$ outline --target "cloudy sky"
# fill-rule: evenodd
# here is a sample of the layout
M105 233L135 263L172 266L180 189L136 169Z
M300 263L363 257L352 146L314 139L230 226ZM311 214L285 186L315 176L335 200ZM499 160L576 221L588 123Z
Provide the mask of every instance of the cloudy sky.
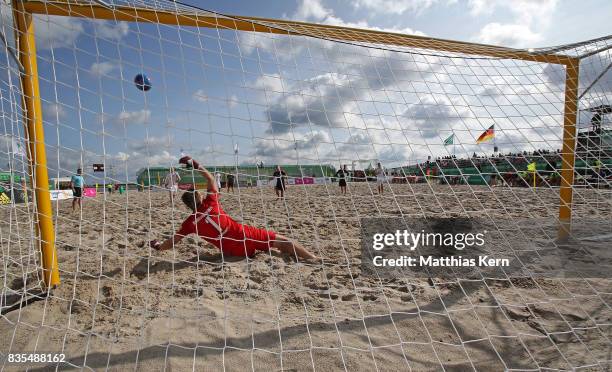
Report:
M458 156L492 152L492 145L474 145L475 138L493 123L498 131L497 143L502 152L542 148L557 149L561 135L564 70L558 66L487 58L467 59L441 54L431 56L414 49L395 52L335 43L298 36L284 37L222 30L168 27L155 25L39 16L36 21L37 47L45 133L51 176L67 175L82 163L88 173L93 162L113 164L115 179L132 178L140 167L172 165L182 152L196 156L207 164L234 164L234 145L239 146L238 163L337 164L360 160L366 164L376 158L390 167L456 152ZM222 2L185 0L190 4L228 14L260 16L383 30L521 48L551 46L611 35L612 27L605 16L612 13L611 1L499 0L353 0L246 1ZM13 97L19 93L14 63L0 47L0 96L3 130L0 144L5 157L11 148L8 136L23 137ZM609 50L584 62L581 86L587 86L611 61ZM612 81L610 71L585 98L600 102L608 99ZM153 89L146 93L134 88L133 77L142 71L153 81ZM1 0L2 33L12 39L10 8ZM455 134L455 149L442 146L443 139Z

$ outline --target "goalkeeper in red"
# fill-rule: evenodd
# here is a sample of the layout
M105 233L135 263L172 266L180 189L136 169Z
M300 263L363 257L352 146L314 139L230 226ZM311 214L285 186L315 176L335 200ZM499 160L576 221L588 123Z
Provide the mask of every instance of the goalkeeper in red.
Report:
M218 190L214 176L190 157L186 156L180 159L179 163L192 167L201 174L207 181L207 194L203 195L195 190L190 190L182 194L181 200L193 213L183 222L180 229L170 238L163 242L153 240L150 244L152 248L159 250L166 250L171 249L189 234L197 234L205 240L220 249L226 256L253 256L256 251L268 251L273 248L301 259L313 260L318 258L298 243L272 231L238 223L229 216L222 208L218 199Z

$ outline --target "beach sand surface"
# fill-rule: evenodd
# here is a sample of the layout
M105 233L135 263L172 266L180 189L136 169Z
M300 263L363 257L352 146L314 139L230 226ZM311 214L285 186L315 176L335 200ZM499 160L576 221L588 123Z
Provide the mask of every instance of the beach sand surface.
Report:
M313 370L392 371L536 370L540 369L597 371L612 367L612 281L605 278L499 277L464 280L440 280L436 278L381 278L361 273L360 220L365 217L442 217L465 216L522 221L522 229L531 221L554 220L558 212L558 190L498 187L392 184L383 195L375 195L375 184L352 183L347 196L341 196L337 185L290 186L285 200L276 200L272 187L236 188L236 194L221 194L222 207L238 221L275 230L298 241L323 259L321 263L304 263L274 252L258 254L250 259L223 257L220 251L194 235L186 238L173 250L159 253L148 248L148 240L169 237L189 214L182 204L171 205L167 193L150 191L107 195L85 200L82 214L71 212L70 200L54 202L58 254L62 283L45 298L0 316L0 353L49 352L66 354L66 363L29 365L29 370L192 371L309 371ZM12 299L39 286L27 205L2 208L2 266L6 297ZM612 214L609 192L579 189L575 196L575 217L611 221ZM529 234L552 239L534 222ZM25 365L4 364L4 371L25 370Z

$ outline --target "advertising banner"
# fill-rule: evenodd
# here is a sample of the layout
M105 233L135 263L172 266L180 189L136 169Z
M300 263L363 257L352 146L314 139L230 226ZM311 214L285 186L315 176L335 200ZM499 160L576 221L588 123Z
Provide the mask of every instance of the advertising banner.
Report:
M327 184L331 183L331 179L326 177L305 177L299 178L287 178L286 183L288 185L302 185L323 184ZM274 186L277 180L273 179L269 180L267 178L262 180L257 180L257 186L267 186L269 185Z
M72 190L51 190L50 193L51 200L62 200L69 199L73 198L73 195Z
M0 205L6 205L11 203L10 193L11 192L7 190L4 190L0 191Z
M312 177L305 177L301 178L296 178L295 180L295 184L299 185L304 184L313 184L315 183L315 179Z
M85 188L83 194L84 197L96 197L97 193L97 192L96 188Z
M26 200L26 194L23 190L19 189L15 189L11 190L10 188L5 185L0 185L0 205L4 205L11 204L11 202L18 203L24 203Z

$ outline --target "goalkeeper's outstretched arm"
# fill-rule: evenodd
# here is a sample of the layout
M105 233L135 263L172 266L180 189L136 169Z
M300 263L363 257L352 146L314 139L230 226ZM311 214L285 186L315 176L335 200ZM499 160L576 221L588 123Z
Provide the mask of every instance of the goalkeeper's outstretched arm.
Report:
M213 193L217 193L218 191L216 183L214 177L208 170L201 166L200 166L198 162L193 159L189 156L183 156L179 161L180 164L184 164L198 172L206 179L207 183L207 191Z
M200 166L198 162L188 156L183 156L179 161L179 163L191 167L202 175L206 179L207 183L207 191L211 193L217 193L218 191L214 177L208 170ZM155 240L151 241L150 244L151 247L157 250L166 250L171 249L182 240L185 236L178 234L174 234L172 237L162 242Z

